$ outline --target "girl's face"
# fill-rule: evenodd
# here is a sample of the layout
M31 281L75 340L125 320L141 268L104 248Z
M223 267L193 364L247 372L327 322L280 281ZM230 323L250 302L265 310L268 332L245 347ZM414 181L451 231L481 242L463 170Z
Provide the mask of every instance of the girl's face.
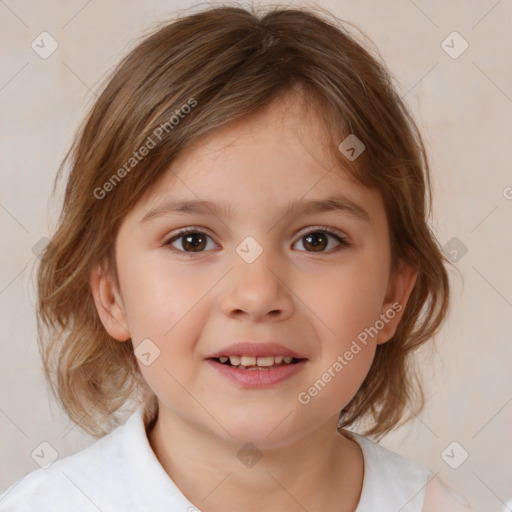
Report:
M142 374L159 399L160 416L238 444L250 441L261 447L279 447L323 427L336 428L339 411L351 400L367 375L378 343L385 343L393 334L415 280L415 273L409 268L391 276L389 232L382 198L377 191L364 188L328 160L320 120L303 110L300 103L280 101L266 111L215 132L175 160L154 195L138 204L123 221L115 243L120 289L110 288L112 282L99 274L91 280L94 294L107 308L98 312L111 336L123 341L131 337ZM274 364L272 369L239 369L227 364ZM277 363L281 357L294 355L299 363ZM244 342L258 344L238 348L231 345ZM236 360L236 356L258 356L262 358Z

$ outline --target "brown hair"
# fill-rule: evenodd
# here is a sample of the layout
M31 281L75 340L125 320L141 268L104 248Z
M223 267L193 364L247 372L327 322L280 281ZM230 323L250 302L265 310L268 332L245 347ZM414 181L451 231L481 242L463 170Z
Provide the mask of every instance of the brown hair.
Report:
M335 162L367 187L379 189L387 211L394 269L407 262L418 270L418 277L394 337L386 343L378 345L372 366L360 389L340 415L340 428L344 428L369 415L375 421L365 435L382 435L395 427L418 390L421 411L425 405L421 385L412 369L411 353L436 333L448 309L449 287L444 257L427 223L431 205L429 165L422 139L411 115L395 90L390 75L377 52L351 34L341 21L322 9L294 9L271 7L261 15L241 7L221 6L189 14L163 24L142 40L116 67L59 168L53 191L67 161L72 161L58 226L42 257L38 271L38 315L39 344L50 388L72 420L93 436L102 436L119 423L118 413L134 396L155 406L155 396L142 378L130 343L120 343L109 336L98 317L89 283L92 268L102 261L118 283L114 250L119 224L134 205L152 191L175 157L191 144L220 127L262 109L283 94L300 91L312 113L322 116ZM198 104L171 129L165 130L155 147L128 172L126 164L156 130L193 97ZM355 134L365 145L365 151L352 162L337 147L350 134Z

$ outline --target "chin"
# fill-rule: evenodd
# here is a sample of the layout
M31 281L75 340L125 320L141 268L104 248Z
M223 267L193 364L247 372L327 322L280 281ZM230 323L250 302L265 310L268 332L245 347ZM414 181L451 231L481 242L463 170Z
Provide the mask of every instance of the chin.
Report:
M292 419L293 414L289 416L281 414L275 415L259 413L255 414L245 414L240 415L236 418L232 417L221 418L217 417L218 421L226 430L216 424L215 427L215 433L227 442L232 444L239 448L251 443L261 450L268 449L277 449L287 446L300 439L304 434L304 430Z

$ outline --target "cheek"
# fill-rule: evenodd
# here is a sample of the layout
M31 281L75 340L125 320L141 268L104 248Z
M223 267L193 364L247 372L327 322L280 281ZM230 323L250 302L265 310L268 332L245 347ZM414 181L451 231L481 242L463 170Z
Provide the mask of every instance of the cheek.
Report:
M189 272L169 268L160 261L154 261L140 267L133 265L125 269L125 286L122 294L126 299L126 311L132 337L136 341L145 338L154 338L160 340L167 340L191 316L197 314L201 300L212 285Z
M375 345L366 345L359 343L357 347L345 352L340 351L328 358L322 366L318 374L313 376L307 387L298 390L297 400L300 405L297 413L302 421L313 424L320 418L330 418L340 412L352 399L360 388L370 369L375 351Z
M379 317L384 299L387 283L386 262L381 263L377 257L359 257L350 260L323 274L312 277L298 277L302 284L300 288L296 288L298 296L305 298L304 303L315 313L322 336L333 349L342 349L367 328L373 325Z
M124 268L125 276L123 295L126 299L125 303L128 322L136 356L138 347L143 341L158 355L150 365L146 366L139 361L139 366L143 375L150 385L154 384L157 388L164 382L173 387L171 373L181 382L192 379L196 370L194 363L194 351L201 334L201 326L207 323L209 303L207 293L215 282L215 275L202 276L190 269L171 269L163 262L153 261L141 267L134 265ZM182 364L185 360L190 361L188 365ZM146 341L149 339L157 348ZM198 365L201 358L197 353Z

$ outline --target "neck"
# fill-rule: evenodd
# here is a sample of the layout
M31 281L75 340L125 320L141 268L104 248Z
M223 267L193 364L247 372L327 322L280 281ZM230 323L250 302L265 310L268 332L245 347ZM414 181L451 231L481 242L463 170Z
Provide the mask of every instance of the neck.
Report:
M362 453L357 443L336 431L337 417L332 419L318 429L294 442L278 448L261 450L253 446L242 446L219 437L213 433L196 427L160 407L159 415L153 427L148 433L148 439L155 454L163 468L189 501L204 511L213 512L243 510L247 512L264 510L268 512L287 510L291 512L309 510L353 512L356 508L361 493L363 473Z

